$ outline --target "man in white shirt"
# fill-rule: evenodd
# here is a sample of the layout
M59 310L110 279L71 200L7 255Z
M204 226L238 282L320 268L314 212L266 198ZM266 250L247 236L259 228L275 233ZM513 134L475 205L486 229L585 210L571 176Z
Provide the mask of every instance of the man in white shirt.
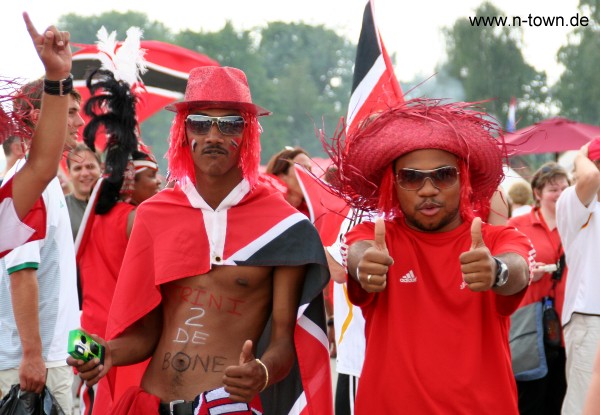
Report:
M45 109L43 114L37 113L36 118L37 127L30 137L33 123L25 118L23 113L14 110L14 106L0 106L0 143L5 144L16 152L22 147L21 138L31 139L31 147L27 165L10 179L6 175L2 182L3 186L0 191L0 258L7 254L10 250L29 241L42 239L45 235L44 207L40 197L41 193L54 177L61 157L67 129L66 122L68 107L67 86L72 87L72 77L69 76L72 63L72 57L69 44L69 33L59 31L52 25L42 35L37 32L27 14L23 14L28 31L45 70L44 85L48 87L46 92L36 97L38 107L43 100ZM2 102L11 101L32 105L19 91L10 91L8 95L0 97ZM3 91L9 91L12 86L19 87L15 81L5 79L2 86ZM7 160L13 166L16 161Z
M46 385L67 415L72 414L72 394L73 370L66 364L68 337L68 332L79 325L78 301L76 281L75 256L67 208L59 180L55 177L46 187L42 194L45 210L45 238L24 244L6 255L0 262L0 371L0 389L7 394L12 384L20 384L20 390L40 393ZM64 73L58 73L60 81L41 79L26 84L21 91L23 99L14 101L15 108L26 114L27 120L43 131L41 105L48 103L47 96L59 96L68 101L67 137L63 138L65 151L76 144L78 130L84 123L79 113L81 97L73 87L69 59ZM20 159L7 174L6 183L10 183L13 176L30 164L30 160ZM39 35L27 17L28 29L36 46L40 47L49 34Z
M597 250L600 245L600 137L581 147L574 161L576 184L568 188L562 193L557 202L556 213L557 226L564 249L566 262L569 270L566 284L562 318L566 351L566 366L567 390L562 409L562 415L581 414L591 379L593 363L600 340L600 279L597 274L600 267L600 257Z

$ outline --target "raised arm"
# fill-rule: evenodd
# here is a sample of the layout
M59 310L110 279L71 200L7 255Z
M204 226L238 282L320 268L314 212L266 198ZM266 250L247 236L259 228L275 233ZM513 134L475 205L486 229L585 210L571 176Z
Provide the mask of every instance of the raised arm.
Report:
M37 121L27 163L13 178L13 198L15 209L19 218L24 218L48 184L55 177L63 150L64 142L67 135L68 99L68 93L61 96L43 92L40 115ZM45 79L51 81L57 81L68 78L70 74L72 61L68 32L59 31L56 27L50 26L42 35L37 32L27 13L22 13L28 31L38 54L45 68Z
M587 207L597 195L600 190L600 171L594 162L589 159L588 152L589 143L581 148L576 155L574 162L575 172L577 178L575 186L576 193L580 201Z

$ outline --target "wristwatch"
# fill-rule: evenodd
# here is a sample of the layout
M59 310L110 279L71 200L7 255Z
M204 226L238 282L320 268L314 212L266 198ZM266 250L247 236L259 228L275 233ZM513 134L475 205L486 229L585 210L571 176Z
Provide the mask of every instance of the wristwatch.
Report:
M507 265L503 261L496 257L493 257L496 263L497 267L496 275L496 279L494 284L493 287L500 287L506 284L508 280L508 269Z

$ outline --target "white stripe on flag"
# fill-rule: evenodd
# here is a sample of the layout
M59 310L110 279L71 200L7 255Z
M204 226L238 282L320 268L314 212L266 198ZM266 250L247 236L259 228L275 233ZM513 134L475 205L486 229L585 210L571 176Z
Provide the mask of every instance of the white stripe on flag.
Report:
M354 118L379 81L382 75L385 73L386 69L385 61L381 53L374 64L369 70L366 76L361 81L350 98L347 125L352 125Z
M265 246L275 238L300 221L306 219L306 216L299 212L289 216L274 226L262 235L249 244L233 254L229 258L222 263L225 265L235 265L235 261L243 261L248 259L259 250Z
M302 393L298 398L288 413L288 415L301 415L303 410L306 408L307 404L306 397L304 392L302 392Z
M329 344L328 340L327 335L316 323L309 318L302 314L296 323L305 330L323 345L323 346L329 353Z

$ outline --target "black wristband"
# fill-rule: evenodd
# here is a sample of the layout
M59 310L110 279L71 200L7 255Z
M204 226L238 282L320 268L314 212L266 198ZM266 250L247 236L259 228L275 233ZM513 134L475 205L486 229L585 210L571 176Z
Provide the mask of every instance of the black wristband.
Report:
M327 320L327 326L333 326L334 324L334 319L335 318L331 317Z
M52 81L44 78L44 92L50 95L63 96L71 93L73 89L73 76L70 74L67 78L56 81Z

